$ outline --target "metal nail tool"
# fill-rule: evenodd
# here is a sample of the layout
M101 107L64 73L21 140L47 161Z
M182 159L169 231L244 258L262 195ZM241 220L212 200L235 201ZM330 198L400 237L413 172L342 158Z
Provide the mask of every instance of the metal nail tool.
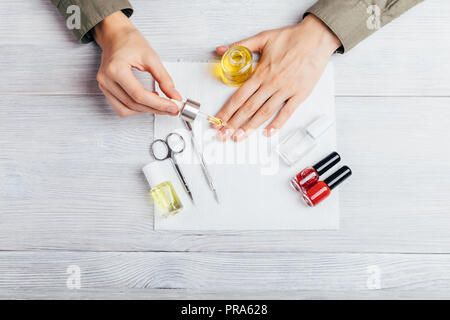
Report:
M211 176L204 160L203 154L201 152L195 138L191 123L183 119L183 122L190 133L193 149L199 158L201 167L210 189L213 192L216 202L219 203L219 200L217 192Z
M212 116L206 114L200 111L200 103L190 99L187 99L183 101L179 101L171 99L180 109L179 116L190 134L193 149L200 161L201 168L204 175L206 179L210 189L213 192L216 202L219 203L219 200L217 192L211 176L204 160L204 158L195 138L191 123L196 119L200 117L205 119L210 122L218 126L222 126L225 124L222 120Z
M156 160L161 161L168 159L170 159L180 180L182 183L185 190L191 199L194 204L194 200L185 178L176 160L175 155L182 152L185 148L185 143L184 139L180 134L176 133L171 133L164 139L157 139L153 141L150 147L151 154ZM158 146L162 146L162 150L157 150Z

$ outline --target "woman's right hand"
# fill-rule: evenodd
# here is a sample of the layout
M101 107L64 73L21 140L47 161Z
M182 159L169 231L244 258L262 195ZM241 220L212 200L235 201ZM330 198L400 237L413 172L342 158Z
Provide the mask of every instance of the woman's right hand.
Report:
M178 115L178 109L177 105L170 100L158 96L157 94L146 89L133 74L132 69L134 68L144 72L149 72L158 83L160 88L171 99L182 100L181 96L174 87L174 82L164 67L158 56L144 37L120 10L106 18L94 28L94 37L96 41L103 50L101 64L97 76L99 87L105 95L111 106L119 116L125 117L145 112L160 114Z

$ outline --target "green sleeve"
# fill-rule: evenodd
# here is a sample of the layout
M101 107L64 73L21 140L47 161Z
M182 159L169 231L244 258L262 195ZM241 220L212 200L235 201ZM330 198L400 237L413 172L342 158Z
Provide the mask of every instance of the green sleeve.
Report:
M130 17L133 12L132 7L128 0L51 0L52 2L58 9L66 21L74 12L70 10L70 6L74 5L80 7L80 28L74 28L72 31L76 38L82 43L87 43L93 40L91 29L108 16L120 10L126 15Z
M403 13L423 0L347 0L343 1L329 0L320 0L306 11L305 16L310 13L314 15L324 22L339 39L342 43L342 47L338 49L338 52L343 53L348 51L377 30L392 21Z

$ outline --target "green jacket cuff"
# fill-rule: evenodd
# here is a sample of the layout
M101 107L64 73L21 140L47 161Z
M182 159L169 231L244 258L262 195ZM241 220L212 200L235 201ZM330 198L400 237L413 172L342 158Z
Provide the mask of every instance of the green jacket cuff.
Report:
M320 0L306 11L304 17L308 14L313 14L325 23L329 28L341 41L342 47L336 51L342 53L349 51L360 42L372 34L377 30L396 18L409 9L423 0L391 0L393 1L379 0L368 1L354 0L341 1L331 0Z
M62 15L67 20L74 12L67 12L67 7L74 5L78 6L80 9L80 19L81 21L80 28L73 29L72 32L80 43L87 43L94 40L91 30L100 22L108 16L120 10L128 17L132 16L133 9L128 0L52 0Z

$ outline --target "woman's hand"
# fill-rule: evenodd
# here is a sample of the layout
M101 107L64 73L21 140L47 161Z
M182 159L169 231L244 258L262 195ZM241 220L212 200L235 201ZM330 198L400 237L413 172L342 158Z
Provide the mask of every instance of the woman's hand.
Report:
M155 93L148 90L139 82L132 72L132 68L149 72L158 83L162 91L170 98L181 100L180 94L175 90L173 81L167 72L156 53L142 35L122 12L118 11L106 18L94 28L94 38L103 50L101 63L97 77L99 87L105 95L111 106L119 116L125 117L144 112L175 115L179 112L177 107L172 101L160 97Z
M262 32L250 38L237 42L231 46L241 45L247 47L252 51L262 53L260 61L254 73L232 96L218 113L217 117L226 121L227 125L218 132L219 139L225 142L231 135L234 141L240 141L244 139L265 122L285 103L271 123L266 127L265 135L270 136L277 132L287 121L299 105L309 96L324 70L330 57L341 44L338 38L319 19L312 15L308 15L300 24L279 29ZM229 47L220 46L216 49L219 54L224 54Z

